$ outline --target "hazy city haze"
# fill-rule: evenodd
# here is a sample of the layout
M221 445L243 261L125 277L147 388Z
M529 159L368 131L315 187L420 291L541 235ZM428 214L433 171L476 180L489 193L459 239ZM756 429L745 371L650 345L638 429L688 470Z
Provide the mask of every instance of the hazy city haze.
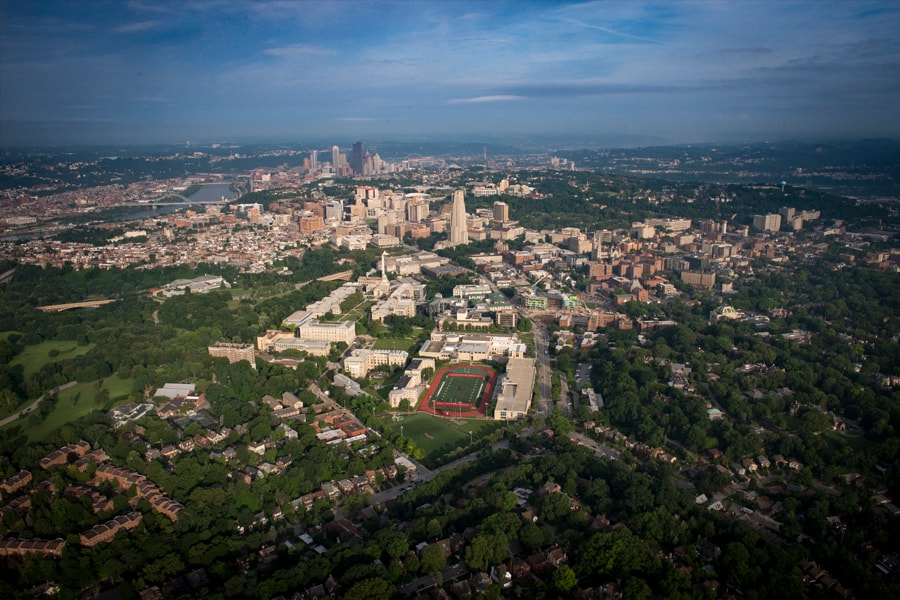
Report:
M352 139L373 137L531 135L620 137L650 143L817 138L855 138L900 135L900 40L900 6L895 2L729 2L663 3L613 2L215 2L17 2L1 0L0 24L0 145L169 142L224 140L291 140L327 136Z

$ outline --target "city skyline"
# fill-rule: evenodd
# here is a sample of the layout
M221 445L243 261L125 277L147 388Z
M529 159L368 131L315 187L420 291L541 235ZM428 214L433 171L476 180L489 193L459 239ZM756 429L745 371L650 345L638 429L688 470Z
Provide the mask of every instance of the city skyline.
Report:
M173 143L231 140L352 139L430 137L538 136L615 138L647 143L900 136L900 111L895 100L900 87L899 5L891 2L730 2L726 3L538 2L196 2L178 3L4 2L0 4L0 145Z

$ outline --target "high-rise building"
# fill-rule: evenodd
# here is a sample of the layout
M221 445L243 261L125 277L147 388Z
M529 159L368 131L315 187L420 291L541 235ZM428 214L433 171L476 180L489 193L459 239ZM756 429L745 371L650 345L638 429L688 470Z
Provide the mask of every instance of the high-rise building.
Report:
M341 221L343 217L343 204L341 200L334 200L326 203L325 208L325 220L334 221Z
M364 164L364 158L362 146L362 142L354 142L352 146L352 153L350 166L354 175L359 175L363 174Z
M339 146L335 145L332 148L332 164L333 170L336 175L340 175L343 159L343 155L341 154Z
M450 242L451 246L463 245L468 244L468 238L467 219L464 200L465 191L458 190L453 193L452 209L450 223Z
M407 220L413 222L420 222L427 219L429 211L429 205L422 197L414 197L406 204Z
M314 172L318 170L318 161L317 154L318 154L317 150L312 150L310 156L310 170Z
M500 223L506 223L509 219L509 214L508 205L504 202L496 201L498 202L494 202L493 209L493 221Z
M781 226L782 215L778 214L768 214L764 215L753 215L753 227L762 231L778 231Z

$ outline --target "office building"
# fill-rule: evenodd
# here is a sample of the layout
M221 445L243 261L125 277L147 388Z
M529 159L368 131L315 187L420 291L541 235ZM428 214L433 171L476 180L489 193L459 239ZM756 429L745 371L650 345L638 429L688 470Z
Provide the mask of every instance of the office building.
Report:
M351 164L350 165L354 175L362 175L363 173L364 159L361 142L355 142L352 146Z
M336 176L341 176L345 174L346 168L346 158L341 152L339 146L336 145L332 147L332 163L333 171Z

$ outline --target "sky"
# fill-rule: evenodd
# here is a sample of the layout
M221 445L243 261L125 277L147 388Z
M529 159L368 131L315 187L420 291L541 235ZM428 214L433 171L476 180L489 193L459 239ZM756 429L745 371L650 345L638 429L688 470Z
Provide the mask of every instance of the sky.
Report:
M577 2L501 1L357 1L117 0L0 0L0 147L78 144L202 143L213 141L271 141L469 138L635 139L656 143L679 143L900 137L900 2L820 1Z

